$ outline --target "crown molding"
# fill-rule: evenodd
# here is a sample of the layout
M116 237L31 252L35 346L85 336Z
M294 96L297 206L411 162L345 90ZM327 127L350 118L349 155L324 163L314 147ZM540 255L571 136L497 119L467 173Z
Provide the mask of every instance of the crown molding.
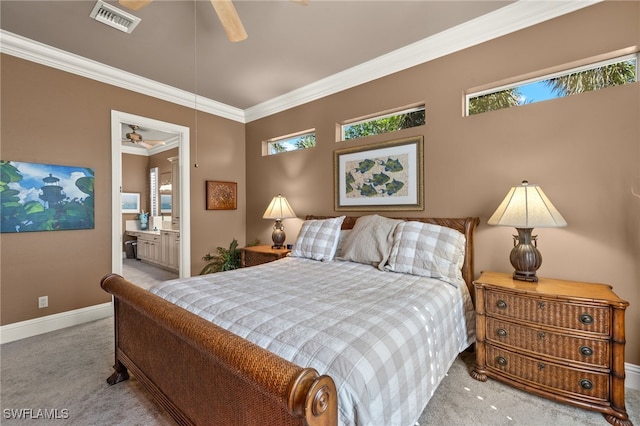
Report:
M533 1L519 0L507 6L376 58L244 110L123 71L0 29L0 52L136 92L242 123L247 123L330 95L435 59L575 11L599 3L604 0L564 1Z
M151 148L138 147L130 145L123 144L121 147L121 152L123 153L144 156L150 156L179 147L178 137L169 139L165 144L155 146Z
M441 57L572 12L603 1L601 0L569 1L530 1L520 0L512 4L381 56L252 107L245 110L245 122L250 122L327 96Z
M153 97L176 104L244 123L244 111L240 109L167 85L97 62L15 34L4 30L0 30L0 52L91 79Z

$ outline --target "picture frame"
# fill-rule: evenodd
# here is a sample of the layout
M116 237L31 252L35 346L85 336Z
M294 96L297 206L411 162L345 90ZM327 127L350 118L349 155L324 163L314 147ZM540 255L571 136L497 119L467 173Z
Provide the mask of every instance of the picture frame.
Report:
M206 181L206 210L233 210L237 209L237 182L213 181Z
M0 160L0 184L3 188L0 210L2 213L0 223L0 233L15 233L38 232L95 229L95 173L93 168L87 167L5 160Z
M123 214L136 213L134 214L140 213L140 193L121 193L121 211Z
M375 144L344 149L334 150L334 187L335 197L334 206L336 211L392 211L424 210L423 193L423 135Z

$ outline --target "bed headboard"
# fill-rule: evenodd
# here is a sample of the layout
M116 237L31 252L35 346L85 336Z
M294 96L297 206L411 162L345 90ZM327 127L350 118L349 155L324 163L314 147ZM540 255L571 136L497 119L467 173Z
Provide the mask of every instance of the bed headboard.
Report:
M475 230L479 222L479 218L475 217L457 218L433 218L427 217L397 218L392 219L408 220L434 224L451 228L456 230L464 234L466 238L465 251L465 257L462 269L462 276L466 283L473 300L474 299L473 280L475 279L474 274L474 238ZM341 229L352 229L359 216L346 216ZM330 218L336 216L328 216L306 215L305 220Z

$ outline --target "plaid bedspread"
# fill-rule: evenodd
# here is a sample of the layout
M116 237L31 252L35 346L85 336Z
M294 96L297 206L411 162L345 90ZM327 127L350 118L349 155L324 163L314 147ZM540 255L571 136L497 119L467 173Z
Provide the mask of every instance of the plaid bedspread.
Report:
M314 368L321 374L328 374L334 379L338 392L339 420L342 425L405 426L414 424L457 355L473 342L475 330L473 310L468 292L463 282L458 288L439 280L379 270L371 266L343 261L323 262L299 258L286 258L272 263L220 273L164 282L152 288L152 292L300 366Z

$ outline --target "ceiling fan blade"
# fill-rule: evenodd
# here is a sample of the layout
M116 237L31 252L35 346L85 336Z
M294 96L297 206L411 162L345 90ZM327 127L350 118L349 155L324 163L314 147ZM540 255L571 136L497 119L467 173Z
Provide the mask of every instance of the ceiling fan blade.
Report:
M149 145L155 146L156 145L165 145L166 142L162 140L148 140L146 138L143 142Z
M129 9L134 10L139 10L146 6L154 0L119 0L119 4Z
M154 146L152 145L151 145L143 141L140 141L135 143L146 148L151 148Z
M136 134L134 130L132 133L128 133L125 135L127 139L133 142L137 142L142 140L142 138L137 132Z
M217 14L230 41L235 42L245 40L248 36L231 0L210 0Z

